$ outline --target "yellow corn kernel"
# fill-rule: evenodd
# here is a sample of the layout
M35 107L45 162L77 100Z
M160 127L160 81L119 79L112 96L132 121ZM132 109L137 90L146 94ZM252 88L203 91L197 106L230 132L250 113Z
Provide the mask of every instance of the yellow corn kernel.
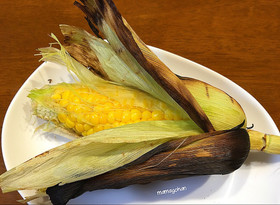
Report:
M62 123L64 123L66 121L67 115L64 113L59 113L57 117L58 117L58 120Z
M68 115L68 117L72 122L76 122L77 120L76 115L73 113L72 113Z
M94 130L94 132L96 132L104 130L104 126L100 124L98 125L93 128Z
M61 96L63 100L64 99L68 99L70 95L70 91L68 90L67 90L63 92Z
M113 106L116 107L121 107L121 106L120 102L116 101L113 101Z
M84 106L76 105L75 107L74 105L74 109L73 112L78 113L86 112L85 109L85 107Z
M61 95L59 94L53 94L51 97L51 99L58 100L62 99L61 98Z
M164 113L163 112L159 110L156 110L152 112L152 119L155 120L163 120L164 118Z
M81 113L80 113L76 115L77 122L82 124L83 122L84 124L84 117L85 115Z
M92 108L88 106L76 106L79 107L79 112L88 114L92 112Z
M104 130L109 129L113 127L111 124L105 124L104 126Z
M66 118L65 123L66 127L70 128L70 129L74 127L75 125L75 123L68 118Z
M105 113L101 113L99 117L99 122L102 124L106 124L108 120L107 121L108 115Z
M87 131L83 131L82 134L83 136L87 136Z
M120 122L116 122L118 121L114 122L112 126L115 127L116 127L120 126Z
M78 122L75 126L75 128L77 132L82 133L84 131L84 127L83 124L79 123Z
M84 130L87 131L93 127L88 124L84 124Z
M131 120L134 121L139 121L141 117L141 112L137 109L132 109L131 112Z
M122 118L122 122L126 123L130 122L131 118L131 112L129 110L125 110L123 113Z
M116 120L120 122L122 121L122 112L123 114L122 110L118 109L114 111L114 115L115 119Z
M79 95L81 99L81 101L86 101L86 100L88 96L88 94L86 93L79 93Z
M67 111L72 112L76 111L75 110L75 105L71 104L68 104L66 108L67 108Z
M59 105L62 107L66 107L68 104L69 103L67 99L62 99L59 101Z
M152 118L152 113L149 111L147 110L143 112L142 115L142 120L145 121L150 120L148 119Z
M115 113L111 111L111 112L108 113L108 122L110 123L114 123L115 121Z
M127 123L121 122L120 121L119 126L122 126L126 124Z
M94 133L94 131L95 133L94 128L92 128L87 131L87 135L90 135Z
M104 109L103 107L104 111L105 112L109 112L113 107L113 103L109 102L108 102L104 104Z
M97 114L93 113L94 114L91 114L89 119L91 124L94 125L100 124L99 123L99 116Z
M74 96L72 100L73 103L78 104L81 102L80 98L76 96Z
M134 121L133 123L137 123L143 121L139 119L139 120Z
M89 114L85 114L82 120L85 122L90 123L90 121L91 115Z
M98 96L96 96L96 103L100 104L104 104L108 101L108 97L98 94Z
M90 104L94 103L94 101L95 99L93 95L89 95L87 94L86 98L85 96L85 101Z
M101 112L104 112L104 107L99 105L98 105L94 107L94 112L99 112L97 113Z

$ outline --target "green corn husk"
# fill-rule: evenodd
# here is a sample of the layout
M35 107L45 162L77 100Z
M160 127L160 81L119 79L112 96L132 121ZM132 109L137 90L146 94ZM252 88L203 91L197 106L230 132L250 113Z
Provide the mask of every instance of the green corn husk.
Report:
M112 129L104 130L88 136L74 140L43 153L8 171L0 176L0 187L4 193L17 190L42 189L59 184L65 184L99 175L122 166L133 161L163 143L171 139L175 139L203 133L191 120L187 121L157 121L141 122L136 124L132 124Z
M42 56L41 60L46 61L50 61L62 65L66 66L66 67L70 73L74 73L75 75L76 76L72 75L72 77L77 81L79 81L84 84L88 86L93 87L98 85L102 86L106 86L108 83L108 81L104 80L101 78L95 75L89 70L87 69L81 64L70 56L64 48L60 43L54 34L51 34L51 37L57 41L57 42L60 46L60 50L56 48L52 47L43 48L39 48L40 53Z

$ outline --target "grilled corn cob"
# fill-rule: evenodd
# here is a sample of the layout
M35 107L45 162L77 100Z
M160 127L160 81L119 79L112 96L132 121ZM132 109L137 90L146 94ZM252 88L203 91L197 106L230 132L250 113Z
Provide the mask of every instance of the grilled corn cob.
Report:
M205 89L195 89L201 86L193 86L194 93L199 92L200 102L196 102L189 91L184 95L183 83L168 71L174 81L163 88L175 88L175 97L178 102L198 125L192 121L183 113L178 112L177 106L169 99L167 103L159 97L150 93L150 95L136 89L132 89L119 84L106 81L89 72L86 68L70 57L61 46L61 52L53 48L41 49L44 60L53 60L66 66L82 81L79 83L54 85L31 91L29 97L33 100L34 111L36 115L74 132L78 135L83 137L69 142L46 152L5 173L0 176L0 185L4 192L22 189L38 189L41 194L45 195L46 189L50 197L57 195L48 192L54 188L46 188L53 185L56 193L65 185L70 192L78 190L78 193L71 194L70 198L87 191L80 188L73 190L71 186L77 181L86 180L95 177L104 176L110 172L126 170L132 165L131 173L137 173L137 163L144 162L143 168L149 171L136 177L134 182L129 176L129 183L118 182L108 188L125 186L144 178L146 183L156 179L178 178L176 177L187 174L226 174L240 167L246 158L249 150L248 132L238 126L234 129L221 131L224 127L231 128L239 124L241 120L245 121L245 116L241 107L237 104L236 109L223 109L228 105L232 106L235 101L224 93L214 92L217 101L213 104L207 105L208 99L205 98ZM117 12L112 1L85 1L88 5L83 6L79 4L81 9L90 14L91 10L87 6L93 6L93 12L100 10L98 18L104 15L105 19ZM235 116L229 124L223 123L220 119L215 123L215 112L219 112L218 107L227 111L223 114ZM161 64L151 63L145 52L144 57L148 59L135 58L142 65L156 69L155 73L160 72ZM142 86L155 85L153 81L145 82L145 76L135 83ZM101 65L100 75L107 80L111 77ZM135 55L135 47L131 46L123 55L120 49L121 57L127 57L128 51ZM135 59L122 59L126 64L134 66ZM154 74L157 79L162 79L164 83L168 83L167 78ZM131 76L136 77L141 70L132 70ZM192 109L187 108L184 99L191 102ZM117 32L117 36L125 37L123 33ZM209 99L210 92L207 86L206 92ZM201 129L211 131L203 134ZM109 16L105 13L109 11L114 7ZM129 39L123 43L128 47ZM212 115L214 123L208 120ZM112 27L117 28L114 21ZM225 96L227 100L220 102ZM132 169L136 164L136 172ZM220 114L218 118L224 119ZM114 49L119 47L115 44ZM97 5L102 7L96 9ZM106 129L115 127L115 129Z
M108 94L108 87L105 88L99 87L97 91L80 83L70 84L63 83L53 86L46 86L45 88L32 90L29 96L33 102L33 106L34 114L43 119L51 121L60 126L65 128L69 131L73 131L80 136L86 136L102 130L116 127L132 123L136 123L142 121L177 120L184 120L186 118L170 108L164 103L138 90L126 88L114 85L109 85L113 91Z
M43 57L42 60L56 62L66 66L71 71L75 73L80 81L80 85L76 84L69 85L63 84L52 86L47 86L46 88L33 90L29 96L33 101L34 107L34 114L42 118L53 122L57 125L71 132L77 136L86 136L102 130L140 121L159 120L190 120L189 116L184 112L180 112L176 107L169 104L170 101L165 102L157 98L156 94L162 91L154 92L153 96L144 91L140 91L142 87L138 89L122 85L120 82L113 82L104 80L91 72L84 66L71 57L66 51L61 44L61 50L51 47L39 49ZM215 95L215 101L210 102L204 98L206 92L212 96L212 91L216 91L214 87L208 86L206 90L204 84L200 84L194 89L190 89L199 100L198 102L205 112L210 118L212 124L216 130L223 130L230 129L240 124L246 120L243 110L237 102L222 92L213 92ZM137 72L127 70L121 75L137 76ZM138 76L138 82L135 84L145 84L146 80ZM77 91L81 89L89 89L86 91ZM94 101L95 97L103 99ZM90 102L85 98L90 98L92 102ZM216 112L220 117L215 117ZM59 42L54 35L52 37ZM117 55L111 57L117 59ZM228 110L227 114L222 111ZM154 82L149 82L152 86ZM115 64L116 67L121 65ZM104 47L109 47L109 44Z
M43 52L44 60L53 61L60 59L59 62L66 56L65 61L65 65L69 61L73 62L68 65L77 64L71 69L78 74L80 73L74 70L78 68L81 73L88 71L85 75L91 80L88 82L84 75L79 75L80 83L69 84L63 83L56 85L48 85L41 89L32 90L29 96L33 102L33 106L34 114L43 119L54 122L58 126L69 131L77 137L82 136L86 136L102 130L142 121L177 120L189 120L188 116L183 113L179 113L176 109L151 95L136 89L114 84L107 82L105 83L97 82L102 79L96 76L68 55L63 51L63 46L61 50L50 48L40 49ZM225 93L207 84L189 79L183 79L185 85L195 97L200 105L208 116L216 130L225 130L230 129L246 121L245 115L240 105L232 98Z

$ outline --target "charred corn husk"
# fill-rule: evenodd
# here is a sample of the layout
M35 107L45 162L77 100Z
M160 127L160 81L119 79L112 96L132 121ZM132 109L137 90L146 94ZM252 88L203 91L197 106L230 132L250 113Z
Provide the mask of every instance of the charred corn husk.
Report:
M54 204L65 204L74 196L78 196L88 191L92 191L100 189L108 189L120 188L134 184L142 183L147 183L158 180L168 180L180 177L195 175L215 174L227 174L239 168L244 162L248 154L249 148L249 141L247 131L242 129L227 131L218 131L210 133L206 133L185 139L174 140L164 143L146 154L135 161L120 168L92 178L60 186L56 185L47 189L47 193Z
M106 38L115 52L117 52L126 65L135 71L151 77L161 87L165 90L169 97L176 101L176 107L179 106L179 110L188 114L191 119L199 125L205 132L214 130L213 126L206 115L190 92L185 88L183 90L183 84L169 68L165 67L159 67L152 64L147 60L133 38L131 33L124 23L122 17L116 8L116 7L112 1L101 1L97 2L89 0L82 1L82 5L78 2L73 3L78 6L85 14L88 21L91 27L95 27L94 31L99 30Z
M142 122L121 127L115 128L113 133L110 129L98 132L92 135L74 140L45 152L6 172L0 176L0 185L3 192L8 192L16 190L20 190L35 189L44 190L48 187L67 184L97 176L128 164L132 162L132 165L139 164L144 169L148 171L162 167L162 173L168 176L169 170L176 172L181 170L183 175L188 169L192 174L196 174L196 170L200 170L205 174L229 173L240 167L246 158L249 150L249 141L247 132L243 129L239 129L227 131L218 131L210 133L204 133L194 124L187 124L192 121L180 121L179 125L173 121L165 123L162 121L151 121L149 122ZM166 169L166 164L170 163L169 156L177 166L183 168L182 170L171 166ZM153 155L164 151L169 151L158 158L154 161ZM195 163L196 167L183 163L184 160ZM168 141L173 139L177 139L175 145ZM147 165L143 159L148 160L151 156L151 160ZM194 135L190 134L190 128L193 128ZM212 163L209 163L209 159L213 159ZM227 169L221 169L221 167L227 167ZM131 131L128 136L127 130ZM179 164L178 160L183 160ZM199 165L201 161L205 162ZM158 165L162 160L162 164Z

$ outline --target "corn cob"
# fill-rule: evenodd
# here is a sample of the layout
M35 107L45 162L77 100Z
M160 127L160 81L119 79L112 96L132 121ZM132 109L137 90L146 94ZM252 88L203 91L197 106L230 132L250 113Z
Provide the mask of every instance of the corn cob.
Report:
M33 106L34 114L43 119L53 122L61 127L65 128L69 131L74 132L79 136L86 136L102 130L142 121L176 120L184 120L186 118L170 108L164 103L140 91L132 89L127 89L119 86L111 85L113 91L108 96L108 87L104 88L99 87L98 92L91 88L78 83L74 84L67 84L64 83L52 86L46 86L45 88L32 90L29 95L33 102Z

